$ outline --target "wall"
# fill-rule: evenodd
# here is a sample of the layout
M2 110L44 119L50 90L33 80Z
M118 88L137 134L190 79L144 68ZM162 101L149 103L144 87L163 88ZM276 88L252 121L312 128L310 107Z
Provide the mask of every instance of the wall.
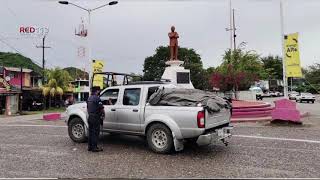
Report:
M31 85L31 77L30 73L23 73L24 75L23 82L23 86L28 87L32 86Z
M13 78L11 75L11 78L9 82L9 84L16 87L20 87L21 85L21 73L19 72L13 72L7 71L5 72L6 76L8 76L13 73L14 74ZM31 80L30 73L23 73L22 79L22 83L24 87L30 87L30 82Z
M18 110L19 95L14 95L12 96L6 96L6 109L5 107L6 111L6 115L12 115L17 113L19 109Z
M19 95L14 95L16 96L10 96L10 108L11 114L15 114L17 113L19 109L18 110L19 106Z
M237 93L239 101L240 100L255 101L256 99L256 94L254 92L248 91L238 91ZM216 92L216 96L217 95L221 97L225 97L224 93L220 92Z
M256 100L255 93L250 91L239 91L238 94L239 100L245 100L254 101Z

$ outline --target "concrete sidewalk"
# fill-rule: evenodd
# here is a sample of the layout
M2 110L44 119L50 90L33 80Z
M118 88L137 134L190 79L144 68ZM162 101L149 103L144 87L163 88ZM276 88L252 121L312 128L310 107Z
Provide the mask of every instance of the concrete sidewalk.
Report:
M0 116L0 122L3 121L28 121L39 120L43 120L43 115L45 114L41 113L39 114L28 115L24 115L8 116ZM67 115L63 112L62 111L61 116L62 118L66 116ZM51 114L49 113L44 113L47 114Z

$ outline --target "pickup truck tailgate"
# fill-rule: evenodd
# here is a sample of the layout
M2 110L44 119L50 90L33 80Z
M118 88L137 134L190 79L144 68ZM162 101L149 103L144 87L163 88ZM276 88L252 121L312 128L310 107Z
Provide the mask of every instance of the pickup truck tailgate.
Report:
M205 129L209 129L228 123L230 123L231 114L229 109L224 108L219 111L221 112L215 113L209 113L206 109L205 112Z

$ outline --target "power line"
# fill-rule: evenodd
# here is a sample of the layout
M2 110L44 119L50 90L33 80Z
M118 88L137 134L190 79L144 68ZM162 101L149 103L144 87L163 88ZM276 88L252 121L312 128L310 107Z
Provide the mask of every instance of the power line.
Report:
M6 1L6 6L9 12L16 18L18 17L14 11L8 6L8 1Z
M10 44L6 42L1 39L0 40L1 42L6 45L10 48L14 50L16 52L20 54L23 54L21 52L14 47L10 45Z
M11 39L9 38L7 38L1 35L0 34L1 38L0 41L18 53L26 57L28 56L26 56L14 47L8 43L3 40L7 39ZM20 24L20 20L17 15L8 5L8 1L6 1L6 5L7 9L9 12L10 13L14 16L15 20L18 23L16 24ZM39 63L35 61L30 58L31 61L37 65L41 67L40 63ZM24 39L28 39L25 37L22 38L21 36L20 38L16 37L17 38L11 38L14 39L19 40ZM30 38L32 37L27 37ZM33 43L35 46L34 42Z
M13 46L11 45L7 42L0 38L0 42L1 42L13 50L17 53L22 55L26 57L28 57L23 54L25 53L23 53ZM31 61L41 67L40 63L39 63L35 61L30 58ZM0 36L1 38L1 34Z

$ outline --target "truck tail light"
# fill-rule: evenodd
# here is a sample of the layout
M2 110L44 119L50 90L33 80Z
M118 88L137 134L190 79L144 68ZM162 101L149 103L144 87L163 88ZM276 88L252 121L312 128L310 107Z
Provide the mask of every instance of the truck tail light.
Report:
M197 115L197 122L198 128L205 128L205 111L199 111Z

